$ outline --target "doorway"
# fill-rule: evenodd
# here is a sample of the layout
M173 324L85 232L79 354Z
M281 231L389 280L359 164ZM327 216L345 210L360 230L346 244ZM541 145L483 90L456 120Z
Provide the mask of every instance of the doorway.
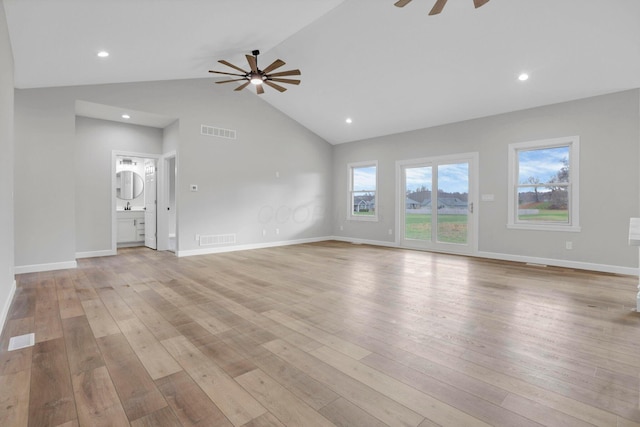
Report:
M399 175L398 220L398 236L403 247L444 252L468 254L477 251L476 240L476 221L477 153L470 153L461 155L425 158L397 162L397 170Z
M112 151L112 253L117 254L117 248L139 246L146 246L152 249L156 249L157 221L157 167L158 155L151 154Z

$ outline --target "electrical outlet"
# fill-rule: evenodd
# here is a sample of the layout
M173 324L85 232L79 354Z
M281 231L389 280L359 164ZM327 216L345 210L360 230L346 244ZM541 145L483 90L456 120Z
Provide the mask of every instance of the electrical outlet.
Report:
M275 230L275 234L278 235L279 235L279 230L277 227Z
M565 245L566 250L572 250L573 248L572 241L567 241L566 240Z
M392 235L393 234L393 230L391 229L389 229L388 232L389 235Z
M263 237L267 235L267 230L265 229L262 230L262 235Z
M344 231L344 228L341 224L339 228L341 230L339 231Z
M201 235L197 234L195 236L195 241L199 241L200 240L200 236Z

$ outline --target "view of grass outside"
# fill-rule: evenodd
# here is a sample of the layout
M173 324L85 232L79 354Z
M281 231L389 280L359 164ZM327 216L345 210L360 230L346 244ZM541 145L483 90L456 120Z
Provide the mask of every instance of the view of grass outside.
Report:
M570 189L569 150L568 146L538 148L518 151L518 207L517 220L524 222L569 223L569 197Z
M438 214L438 234L437 239L439 242L452 243L458 243L462 244L467 243L467 214ZM432 215L421 213L407 213L405 215L405 238L409 239L424 240L431 240L432 227L431 226Z

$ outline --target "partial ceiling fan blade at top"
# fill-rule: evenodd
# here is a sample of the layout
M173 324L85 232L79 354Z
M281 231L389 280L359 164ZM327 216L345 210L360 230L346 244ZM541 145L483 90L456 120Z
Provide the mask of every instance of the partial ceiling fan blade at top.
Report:
M264 89L262 85L261 84L257 84L259 85L256 85L256 90L257 94L262 94L264 93Z
M264 69L263 72L264 73L266 74L272 71L285 65L285 62L279 59L278 59Z
M237 70L245 74L249 73L248 72L241 68L233 64L232 64L225 60L219 60L218 62L222 64Z
M272 82L268 80L265 80L263 83L281 92L287 91L285 90L287 89L283 87Z
M280 77L297 75L301 75L301 74L300 70L296 69L294 70L284 71L276 73L272 73L267 76L269 77Z
M447 0L437 0L434 6L431 10L429 14L430 15L435 15L441 13L441 12L446 4Z
M254 73L258 73L257 62L256 58L254 56L250 55L246 55L247 60L250 66L251 71Z
M401 7L399 8L406 6L409 2L410 4L411 0L398 0L394 5L397 7Z
M297 85L299 85L301 81L300 80L290 79L272 78L268 78L270 79L266 81L271 81L275 82L292 84Z
M239 91L243 89L249 85L250 83L250 81L246 81L245 83L239 86L235 89L233 90L235 91Z
M220 81L216 81L215 83L217 84L233 82L242 81L247 81L246 78L243 78L239 79L235 79Z
M226 75L237 76L243 77L246 75L244 74L231 73L218 71L213 70L209 70L210 73L214 73Z
M474 4L475 8L478 8L482 6L487 3L488 3L489 0L474 0Z

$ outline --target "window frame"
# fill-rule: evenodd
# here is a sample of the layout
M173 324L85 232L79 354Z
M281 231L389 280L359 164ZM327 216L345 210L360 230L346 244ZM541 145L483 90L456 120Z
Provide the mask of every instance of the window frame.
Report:
M378 193L379 179L379 175L378 160L371 161L353 162L347 164L348 177L347 206L348 211L347 214L347 220L360 221L371 221L376 222L378 221L379 201ZM376 172L375 181L375 190L367 190L367 192L371 192L374 194L375 206L374 214L365 216L355 215L353 213L353 198L356 191L353 189L354 181L354 170L360 168L366 168L369 167L375 167ZM359 192L364 190L358 190Z
M579 135L559 138L513 143L509 144L508 161L509 174L508 183L508 217L507 228L512 229L571 232L580 232L579 213ZM518 189L520 184L518 179L519 175L519 152L561 147L569 147L569 183L565 185L569 188L569 214L568 223L561 223L544 221L518 220Z

